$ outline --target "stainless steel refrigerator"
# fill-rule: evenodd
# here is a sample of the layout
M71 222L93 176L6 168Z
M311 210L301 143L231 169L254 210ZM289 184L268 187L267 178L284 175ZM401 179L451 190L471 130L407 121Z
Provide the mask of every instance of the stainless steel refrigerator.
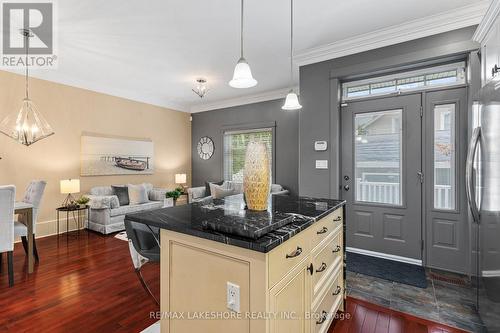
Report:
M466 174L466 188L471 212L472 258L474 281L478 310L485 325L490 333L495 332L500 332L500 79L491 82L480 90L475 99L474 106L474 127L468 151Z

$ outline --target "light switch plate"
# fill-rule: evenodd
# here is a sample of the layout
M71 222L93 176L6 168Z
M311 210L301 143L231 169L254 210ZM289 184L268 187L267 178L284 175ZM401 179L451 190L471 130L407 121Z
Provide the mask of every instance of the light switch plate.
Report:
M239 313L240 311L240 289L239 285L237 285L228 281L227 284L227 308L235 312Z
M328 160L316 160L316 169L328 169Z

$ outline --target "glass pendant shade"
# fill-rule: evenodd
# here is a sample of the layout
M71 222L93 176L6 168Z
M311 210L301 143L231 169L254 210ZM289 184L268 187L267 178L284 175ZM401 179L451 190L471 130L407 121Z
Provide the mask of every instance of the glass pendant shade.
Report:
M287 94L286 99L284 104L282 107L283 110L297 110L302 108L302 106L299 101L297 94L292 91L294 90L292 90Z
M233 79L229 83L230 86L236 88L248 88L253 87L257 85L257 80L254 79L249 65L244 58L240 58L234 69Z
M55 133L48 123L38 111L34 103L29 98L25 98L19 111L8 116L0 122L0 132L12 138L22 144L28 146Z

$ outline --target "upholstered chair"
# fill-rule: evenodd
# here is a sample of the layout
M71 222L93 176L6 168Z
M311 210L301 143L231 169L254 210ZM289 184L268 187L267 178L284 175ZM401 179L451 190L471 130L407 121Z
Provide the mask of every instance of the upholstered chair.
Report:
M13 286L14 283L13 266L14 231L14 215L15 193L16 189L15 186L10 185L8 186L0 186L0 268L2 267L1 260L5 251L7 253L8 263L9 286Z
M35 180L30 183L26 189L24 197L22 201L33 205L33 237L34 235L33 244L33 248L34 254L36 261L39 261L39 257L36 245L35 234L36 236L36 224L41 202L44 192L46 186L46 182L41 180ZM26 217L22 215L18 215L18 219L14 224L14 237L21 237L22 243L26 253L27 253L27 227L24 220Z

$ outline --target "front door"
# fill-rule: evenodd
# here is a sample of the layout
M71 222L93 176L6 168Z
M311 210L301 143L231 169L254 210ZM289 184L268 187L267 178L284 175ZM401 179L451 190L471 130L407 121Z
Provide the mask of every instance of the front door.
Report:
M413 259L417 261L422 260L422 229L421 214L422 168L421 133L422 119L421 114L422 106L421 93L351 102L342 108L342 197L347 200L347 210L350 216L347 226L347 247L360 252L368 251Z

